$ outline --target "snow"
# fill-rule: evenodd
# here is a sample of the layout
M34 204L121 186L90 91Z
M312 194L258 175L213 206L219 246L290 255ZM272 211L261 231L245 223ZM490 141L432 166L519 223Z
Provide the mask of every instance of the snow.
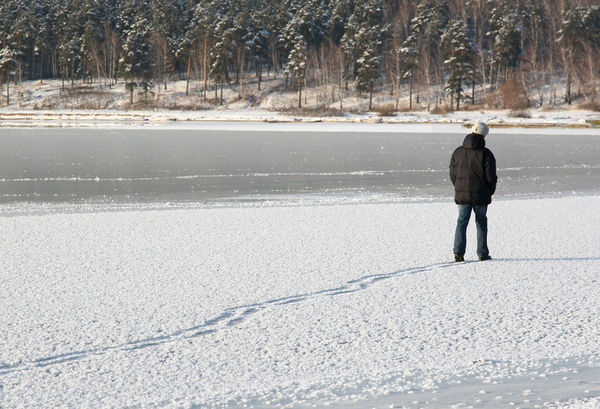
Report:
M589 121L600 121L600 112L568 105L533 108L517 112L499 109L487 109L452 111L442 114L434 114L426 110L424 97L419 106L413 98L414 111L402 112L408 105L408 90L403 91L398 111L392 116L380 116L375 112L367 112L369 96L350 93L343 98L343 112L339 109L340 101L332 102L324 107L322 100L325 96L337 95L339 90L314 86L303 89L303 106L310 108L302 113L296 110L298 95L291 87L286 92L283 78L265 75L259 92L254 78L245 79L245 87L232 86L224 90L224 105L220 106L214 101L205 101L198 95L204 84L198 81L189 82L189 96L186 96L187 81L169 82L167 91L158 83L146 109L129 106L129 93L122 82L110 87L96 83L92 85L77 83L72 90L67 83L66 91L61 91L62 82L58 80L26 81L12 87L11 105L0 108L0 127L133 127L206 128L206 122L228 122L222 126L257 127L282 123L290 126L307 123L345 125L350 129L356 124L373 125L370 129L393 128L388 125L429 125L436 124L467 125L476 120L481 120L505 132L520 132L523 127L533 127L524 130L532 132L553 132L558 127L566 127L578 132L598 132L599 127ZM374 94L373 106L394 106L396 101L387 89L382 89ZM145 100L143 94L135 95L137 102ZM208 92L209 99L215 97L213 90ZM545 95L545 101L549 101L551 96ZM485 99L483 93L477 100Z
M129 208L91 209L47 205L32 212L26 205L0 208L0 312L0 407L357 407L539 407L590 408L598 406L600 370L600 262L600 196L494 201L488 210L492 262L475 262L474 229L470 225L467 263L451 263L451 247L457 207L449 201L347 203L312 206L149 206L132 204Z
M113 407L215 408L220 407L447 408L451 407L588 409L600 407L600 286L598 277L600 270L600 196L574 192L572 196L497 200L488 208L492 262L475 262L475 230L471 222L466 263L450 263L456 208L452 202L438 199L370 194L309 196L220 203L82 204L23 203L0 205L0 408ZM466 133L465 124L479 119L491 124L490 133L600 135L600 129L585 124L599 114L587 111L537 111L528 118L514 118L504 111L459 112L436 116L425 112L402 113L388 119L369 114L338 117L302 117L265 110L155 111L73 110L35 111L1 109L0 126L54 126L136 128L349 132ZM504 124L551 126L546 128L498 128Z
M591 399L593 400L581 401L576 401L570 402L563 406L558 406L556 407L561 407L565 409L594 409L600 407L600 399Z
M490 127L490 133L515 134L531 134L562 135L566 132L573 135L600 135L600 128L588 125L586 121L599 119L597 114L586 111L571 111L560 115L545 113L538 117L510 119L507 112L493 111L439 115L433 115L426 112L415 112L404 114L399 114L392 118L381 118L374 115L354 115L341 118L302 117L259 110L232 110L225 111L129 111L125 112L105 110L99 111L27 111L9 112L0 110L0 126L28 128L49 127L103 128L114 129L133 128L214 130L258 130L290 132L295 131L340 132L400 132L431 133L438 132L462 134L469 131L471 124L475 121L485 121Z

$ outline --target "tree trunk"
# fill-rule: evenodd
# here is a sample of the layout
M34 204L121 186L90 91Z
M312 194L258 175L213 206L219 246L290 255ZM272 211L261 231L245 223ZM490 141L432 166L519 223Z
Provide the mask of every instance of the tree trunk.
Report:
M102 87L101 81L102 79L102 74L104 74L100 71L103 71L100 64L99 59L100 58L96 57L96 64L98 80L98 84Z
M413 79L412 70L411 72L409 82L409 110L412 111L413 106L412 102L413 96Z
M43 70L44 64L43 53L41 53L40 56L40 84L44 83L43 82Z
M58 76L59 71L57 61L56 54L57 53L53 52L51 54L51 65L52 77L55 78Z
M164 89L166 92L167 88L168 79L167 66L167 61L168 57L166 49L166 46L164 50L163 48L163 59L164 63L163 68L163 73Z
M339 90L340 106L340 110L343 110L344 87L344 78L345 80L344 71L344 54L340 47L339 52L339 64L340 62L339 69Z
M271 61L267 66L267 76L271 75L270 74L270 70L272 67L273 71L273 77L275 77L275 64L276 64L275 60L276 56L275 50L272 51L270 58L271 56Z
M457 105L456 109L457 111L460 110L460 104L462 85L462 75L459 79L459 83L457 95Z
M208 82L207 75L207 38L204 39L203 60L203 93L204 101L206 101L207 97L206 98L207 90L207 80Z
M567 75L567 80L566 91L565 100L570 106L571 104L571 74L568 70Z
M189 86L191 71L191 53L190 56L188 58L187 76L186 81L186 94L184 95L188 96L189 94Z
M371 82L370 87L369 104L369 111L373 110L372 109L373 90L373 85Z
M29 68L30 66L28 78L31 82L33 79L33 70L35 59L35 53L33 49L33 47L29 56Z
M594 71L593 50L589 49L589 47L585 47L590 51L587 51L588 60L589 74L590 79L589 80L591 91L591 102L595 104L597 97L597 83L596 76Z
M305 89L304 98L304 104L305 106L308 105L307 97L308 95L308 90L307 92L308 87L308 83L305 77L304 82L304 88L307 88Z
M259 61L257 64L258 76L258 88L259 92L261 90L262 72L262 65Z
M238 58L239 62L239 85L240 83L238 94L238 99L242 100L243 92L243 79L244 59L244 54L243 49L244 48L240 47L240 51L238 52L239 56Z

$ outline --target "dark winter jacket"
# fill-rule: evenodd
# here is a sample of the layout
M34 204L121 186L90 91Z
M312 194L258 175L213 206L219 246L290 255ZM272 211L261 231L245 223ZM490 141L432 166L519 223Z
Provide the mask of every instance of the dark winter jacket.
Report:
M481 205L486 205L491 203L491 198L495 191L497 182L496 165L495 157L490 150L486 148L484 138L479 135L471 133L465 137L463 144L455 150L452 156L450 164L450 178L455 188L455 202L458 204Z

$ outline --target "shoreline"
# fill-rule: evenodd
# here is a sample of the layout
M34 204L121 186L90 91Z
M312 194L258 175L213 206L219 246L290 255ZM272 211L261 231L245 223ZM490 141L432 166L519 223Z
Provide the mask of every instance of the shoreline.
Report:
M200 125L208 123L251 124L354 124L421 125L457 125L467 128L472 121L481 120L485 122L492 128L508 129L512 128L539 129L559 128L600 130L600 113L578 110L536 111L518 116L508 110L461 111L445 114L433 114L423 111L400 113L393 116L380 116L376 113L356 114L346 114L342 116L327 116L301 115L264 110L210 110L202 111L164 110L142 111L100 110L58 110L46 111L24 110L0 110L0 128L59 127L107 127L118 126L133 127L153 125L175 127Z

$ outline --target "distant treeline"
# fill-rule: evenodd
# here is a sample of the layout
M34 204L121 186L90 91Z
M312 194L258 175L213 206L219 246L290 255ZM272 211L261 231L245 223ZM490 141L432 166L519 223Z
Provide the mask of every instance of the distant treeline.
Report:
M493 90L509 86L513 90L526 89L527 103L540 105L565 101L570 103L575 93L596 104L600 71L600 6L597 0L217 0L1 0L0 12L0 81L40 80L62 78L65 86L76 81L100 82L110 85L122 78L133 99L134 89L148 91L153 85L164 86L172 79L193 79L202 84L202 98L212 89L217 102L224 86L239 85L241 91L250 72L258 89L264 72L277 72L298 94L298 105L302 104L302 89L308 84L325 88L323 104L336 102L350 86L360 93L370 93L383 86L399 99L401 87L410 92L410 105L417 94L430 105L449 98L453 107L475 99L475 88Z

